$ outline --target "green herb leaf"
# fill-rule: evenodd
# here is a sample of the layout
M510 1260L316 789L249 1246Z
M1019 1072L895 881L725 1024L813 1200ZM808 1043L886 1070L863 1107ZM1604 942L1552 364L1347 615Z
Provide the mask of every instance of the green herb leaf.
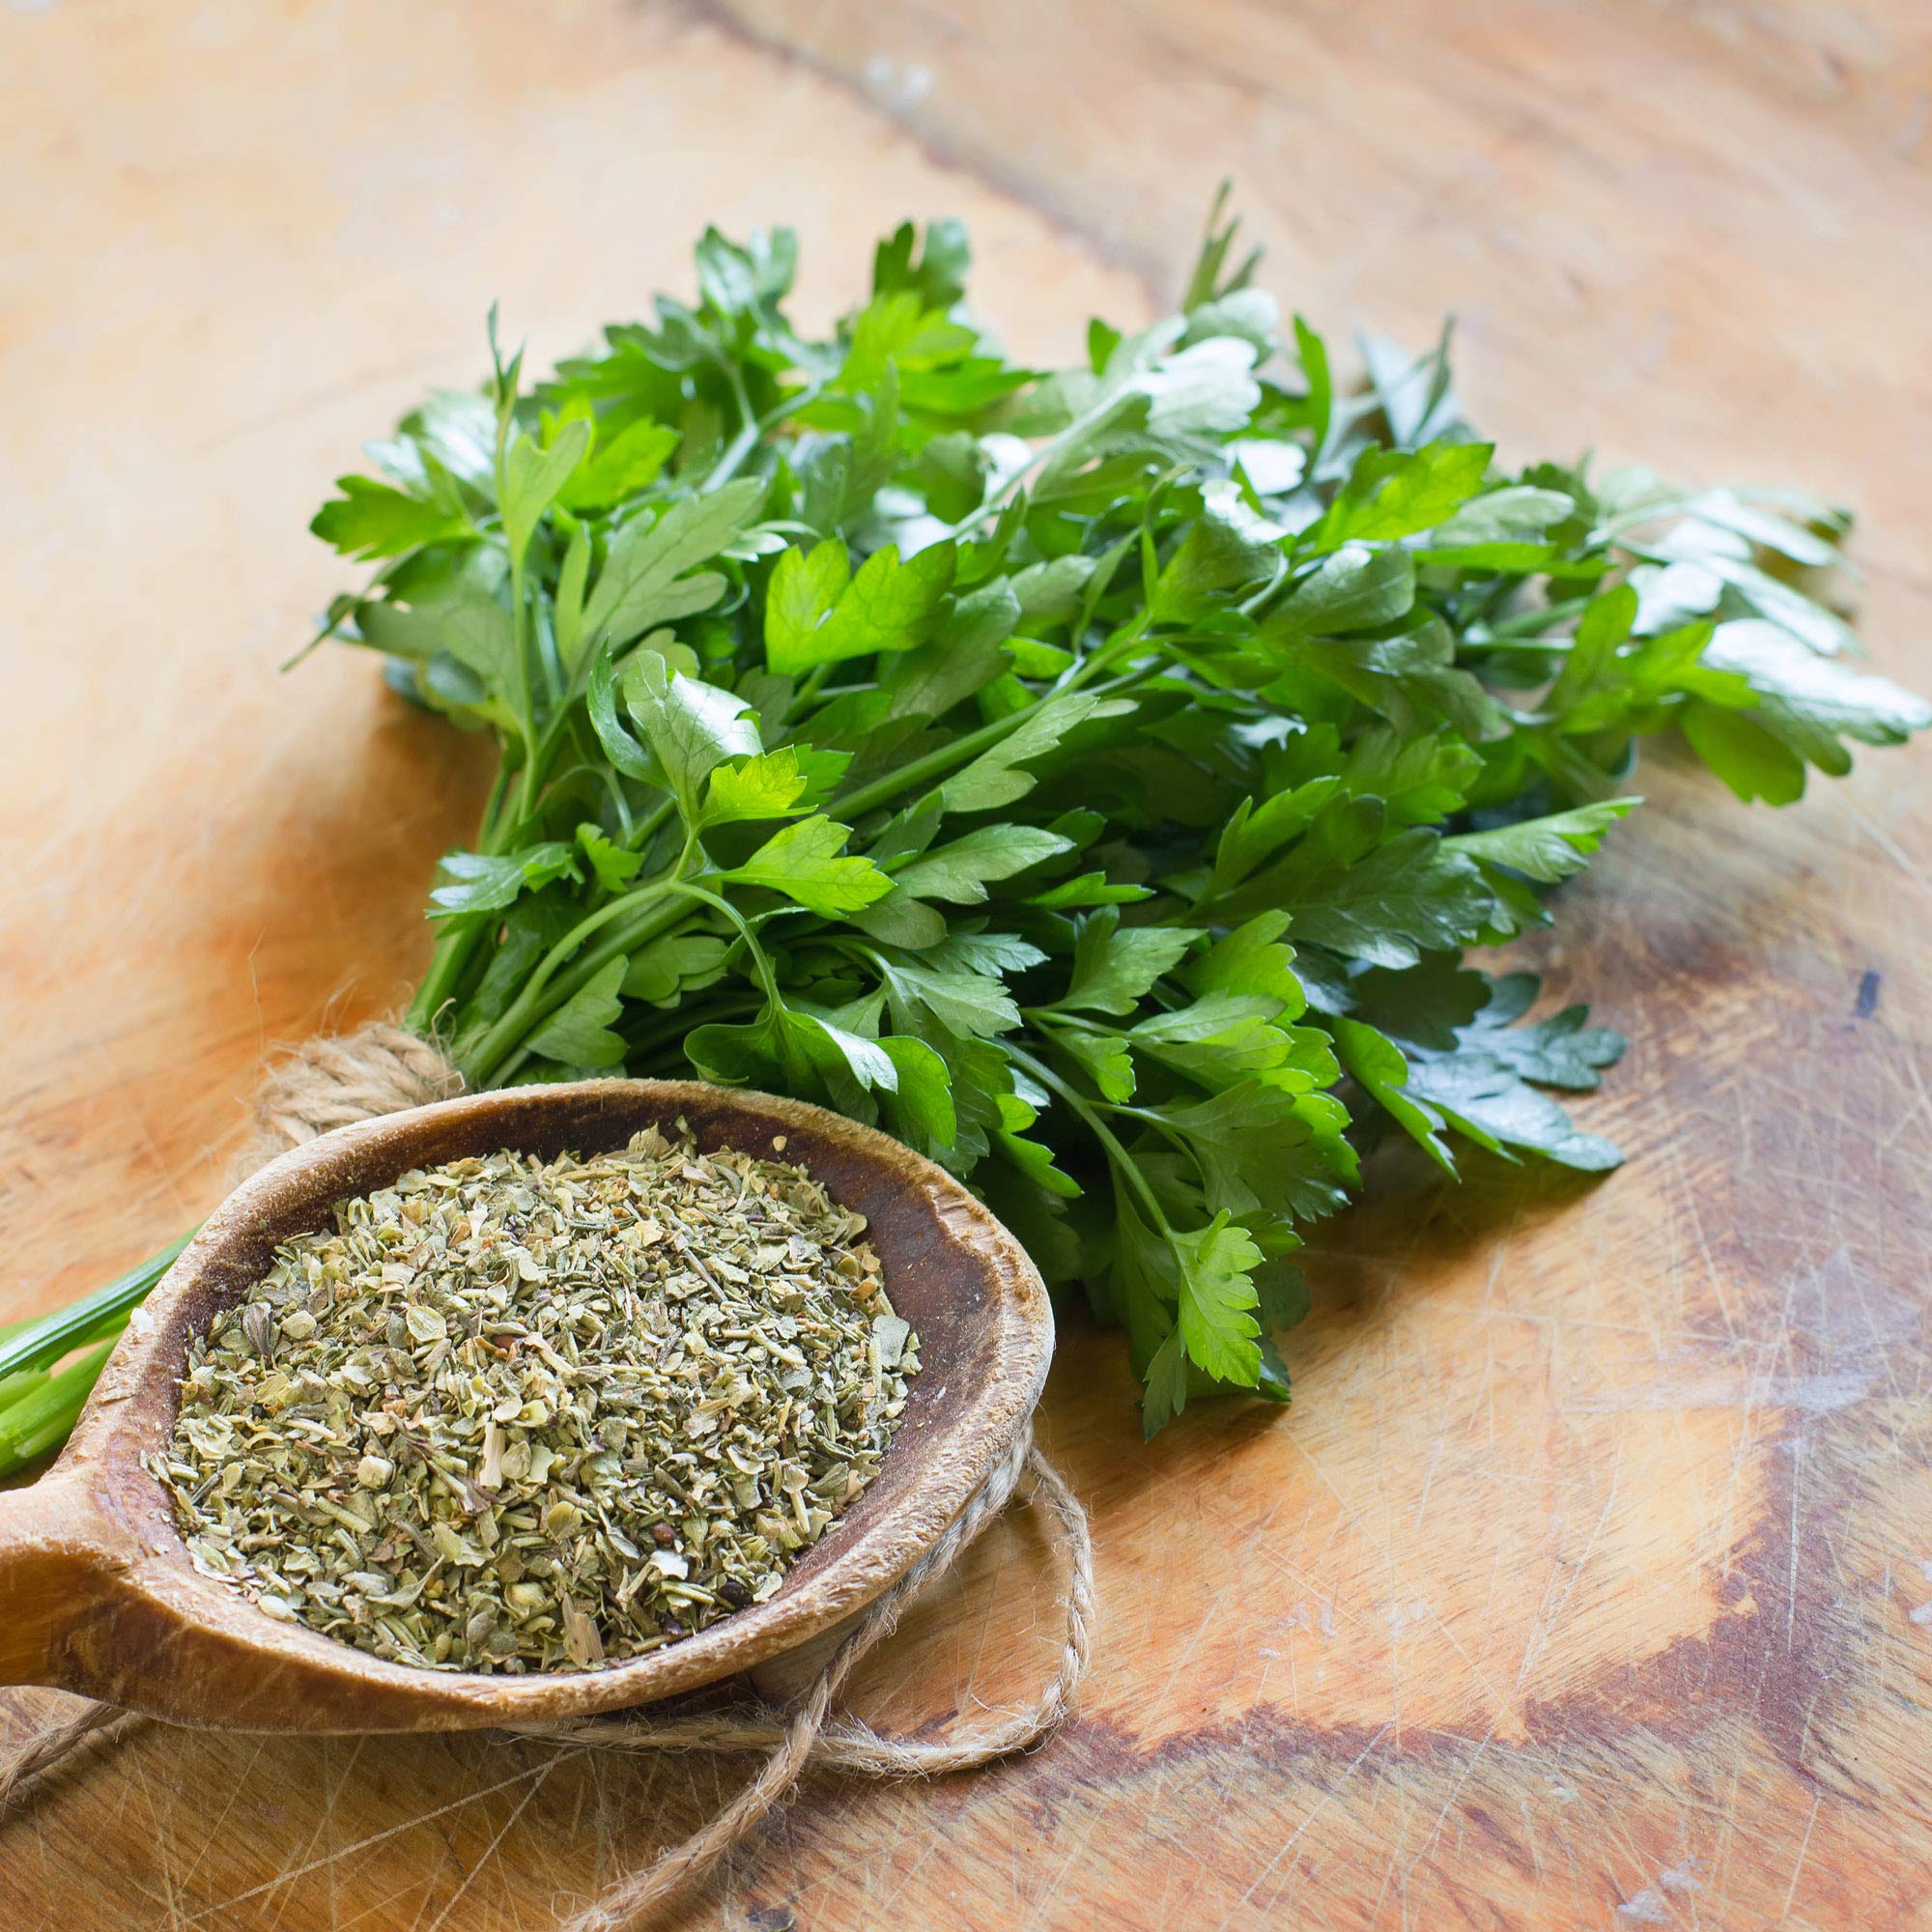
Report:
M521 563L537 524L579 465L590 443L592 432L589 423L576 419L561 426L554 442L543 448L523 435L512 440L505 453L500 509L506 545L513 563Z
M1059 1045L1079 1063L1103 1099L1119 1105L1132 1099L1136 1086L1136 1076L1127 1039L1117 1034L1067 1029L1055 1037Z
M810 809L806 797L812 788L807 772L802 768L797 748L787 746L771 753L762 753L734 765L723 764L711 770L700 819L707 826L782 817Z
M1170 1238L1180 1263L1181 1290L1179 1306L1179 1327L1187 1355L1208 1375L1241 1385L1254 1386L1260 1370L1259 1324L1254 1312L1260 1301L1251 1275L1264 1257L1245 1230L1223 1211L1206 1229L1173 1233Z
M1275 630L1304 635L1343 633L1373 629L1394 622L1408 613L1415 598L1415 566L1411 552L1396 544L1374 546L1352 540L1342 544L1300 580L1269 616Z
M1481 932L1493 905L1493 895L1470 858L1447 848L1434 832L1417 827L1403 832L1357 862L1346 863L1310 841L1262 878L1265 891L1289 909L1295 932L1305 940L1376 966L1411 966L1423 952L1470 944Z
M1041 828L1014 825L984 826L900 867L894 876L898 887L911 895L957 904L978 904L986 901L988 882L1003 881L1073 848L1072 840Z
M1037 781L1037 775L1019 768L1053 753L1075 727L1091 720L1122 716L1134 708L1130 700L1101 700L1090 693L1070 692L1041 701L1024 714L1019 726L945 781L943 792L946 810L963 812L1002 809L1028 795Z
M773 672L795 675L821 666L875 652L905 652L922 640L953 579L953 546L937 544L901 562L896 546L889 545L873 554L853 577L844 544L833 538L808 552L787 550L773 576L766 608L765 661Z
M309 526L311 532L346 555L368 559L399 556L418 547L471 535L471 522L446 470L429 472L440 486L434 497L424 498L372 478L349 474L336 480L342 494L319 510Z
M756 724L749 707L733 694L671 668L665 658L647 644L637 649L626 662L621 675L624 699L688 818L696 822L706 779L725 760L756 756L761 750Z
M947 1034L985 1038L1012 1030L1021 1024L1019 1008L999 974L1004 970L998 958L950 941L925 954L883 953L878 958L883 980L898 1025L916 1031L925 1022L934 1023ZM1035 963L1043 957L1036 949L1022 945L1004 956Z
M765 485L754 478L726 483L710 494L677 500L653 519L641 515L625 524L611 540L607 558L583 610L583 629L620 647L652 628L711 608L724 594L726 580L714 570L693 573L695 566L714 557L744 530L764 496Z
M1187 623L1211 613L1228 594L1249 587L1282 570L1281 542L1288 532L1251 510L1234 481L1223 478L1204 487L1202 512L1158 575L1150 599L1149 611L1155 622Z
M548 840L509 855L490 856L465 852L448 853L440 862L440 870L450 883L436 888L431 895L431 916L437 918L498 910L508 906L524 892L538 890L559 878L582 879L571 844Z
M1354 1079L1439 1166L1453 1175L1457 1169L1453 1153L1440 1138L1443 1117L1410 1090L1410 1065L1397 1044L1364 1021L1342 1017L1335 1022L1334 1036L1338 1056Z
M1441 848L1485 862L1506 866L1543 884L1553 884L1582 870L1611 826L1643 801L1626 796L1482 832L1455 836L1444 839Z
M776 890L824 918L840 918L875 903L891 890L893 881L867 857L843 854L850 828L817 815L785 826L763 844L752 858L724 875L734 882Z
M1106 906L1081 921L1075 944L1071 983L1055 1009L1069 1011L1095 1011L1119 1015L1131 1012L1161 977L1175 967L1202 935L1193 928L1157 926L1121 927L1118 908Z
M617 844L593 824L583 823L577 828L577 839L589 862L598 885L608 892L619 891L636 876L641 867L641 856Z
M1182 1146L1198 1172L1209 1208L1244 1217L1289 1205L1293 1212L1311 1217L1332 1211L1344 1202L1343 1185L1355 1178L1355 1156L1339 1135L1347 1117L1326 1095L1292 1093L1258 1075L1196 1102L1149 1110L1151 1118Z
M617 958L601 969L588 982L530 1036L529 1051L572 1067L606 1068L621 1065L626 1053L624 1039L610 1028L620 1017L622 1002L619 996L626 975L626 962Z
M1856 671L1804 646L1779 626L1760 620L1743 620L1718 625L1703 654L1703 666L1742 678L1759 699L1753 721L1805 760L1835 776L1850 771L1851 758L1838 740L1845 738L1874 746L1902 744L1911 733L1932 724L1932 705L1886 679Z
M1508 1063L1478 1053L1461 1053L1420 1063L1410 1067L1409 1091L1413 1098L1435 1108L1449 1123L1481 1142L1534 1152L1565 1166L1587 1172L1602 1172L1621 1164L1624 1155L1611 1142L1579 1130L1557 1102L1525 1084Z
M609 438L598 434L589 455L567 480L557 498L564 507L580 515L605 510L641 492L657 479L681 440L678 430L646 418L632 422Z
M628 958L621 988L625 996L659 1006L673 1005L682 992L696 992L715 983L723 976L729 949L725 941L708 934L675 934L657 939Z
M1492 444L1436 441L1412 451L1365 447L1349 479L1319 526L1311 548L1327 552L1350 540L1386 541L1438 528L1447 524L1478 494L1493 451Z

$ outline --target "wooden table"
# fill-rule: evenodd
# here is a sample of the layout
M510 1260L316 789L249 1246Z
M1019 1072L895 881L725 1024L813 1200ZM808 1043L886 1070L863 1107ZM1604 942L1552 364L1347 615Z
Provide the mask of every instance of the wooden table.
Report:
M980 243L979 301L1023 352L1070 354L1090 311L1135 323L1174 287L1213 181L1235 174L1279 293L1322 321L1417 339L1453 305L1471 412L1519 458L1586 445L1700 478L1804 479L1862 505L1866 628L1887 669L1932 681L1928 306L1932 19L1918 0L1599 0L902 4L175 6L16 0L0 17L5 690L0 1315L33 1312L102 1280L212 1204L265 1047L396 1002L427 953L418 909L431 859L478 808L480 749L402 709L350 651L274 672L341 572L301 528L328 479L428 384L474 376L488 300L548 358L685 276L698 227L792 220L808 242L802 308L820 317L862 276L870 237L907 212L966 214ZM1043 1428L1095 1515L1101 1574L1100 1655L1078 1721L1037 1757L931 1790L815 1783L684 1916L724 1927L1902 1926L1932 1923L1932 1418L1928 1345L1928 767L1918 753L1874 756L1788 813L1746 812L1666 758L1644 771L1653 805L1567 905L1542 962L1634 1042L1587 1120L1635 1155L1603 1186L1442 1190L1406 1170L1319 1250L1292 1414L1222 1406L1141 1447L1118 1342L1069 1329ZM0 1830L4 1926L537 1927L712 1806L735 1772L574 1755L498 1739L281 1741L150 1731L57 1773ZM864 1690L881 1723L915 1723L1021 1687L1051 1641L1054 1580L1023 1521L994 1536ZM12 1693L7 1724L41 1722L58 1699Z

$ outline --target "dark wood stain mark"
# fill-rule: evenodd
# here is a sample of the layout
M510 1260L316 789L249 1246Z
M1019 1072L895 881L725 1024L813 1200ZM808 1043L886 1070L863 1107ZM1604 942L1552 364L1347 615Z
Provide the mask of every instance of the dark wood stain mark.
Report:
M1803 1391L1922 1353L1922 1331L1913 1322L1889 1328L1852 1259L1842 1250L1785 1291L1781 1325L1793 1398L1788 1422L1759 1444L1762 1500L1756 1520L1745 1529L1714 1592L1725 1606L1703 1634L1680 1638L1638 1662L1607 1665L1560 1697L1529 1701L1520 1742L1446 1726L1308 1723L1267 1704L1147 1744L1131 1727L1098 1714L1077 1718L1044 1752L931 1794L950 1815L941 1833L1016 1809L1046 1835L1064 1816L1136 1804L1136 1793L1158 1794L1162 1808L1307 1803L1311 1790L1334 1796L1365 1777L1397 1779L1411 1799L1481 1836L1500 1861L1533 1881L1543 1875L1538 1853L1503 1822L1508 1795L1561 1773L1590 1789L1693 1791L1711 1808L1725 1802L1708 1768L1727 1756L1722 1742L1741 1720L1817 1796L1874 1817L1896 1802L1861 1766L1860 1706L1886 1626L1882 1605L1843 1581L1830 1548L1832 1534L1877 1504L1874 1472L1901 1452L1922 1461L1918 1447L1893 1441L1882 1411L1861 1401L1814 1410Z
M1860 1020L1870 1019L1878 1009L1883 977L1876 968L1865 970L1861 976L1857 992L1854 1009L1854 1018Z

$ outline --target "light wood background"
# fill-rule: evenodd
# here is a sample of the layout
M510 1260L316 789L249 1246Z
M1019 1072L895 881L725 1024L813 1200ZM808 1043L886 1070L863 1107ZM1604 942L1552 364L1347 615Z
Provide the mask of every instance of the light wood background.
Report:
M823 317L860 283L871 236L905 213L961 213L976 229L979 302L1027 354L1072 354L1091 311L1134 322L1175 287L1213 181L1235 174L1279 293L1321 321L1418 339L1453 306L1471 410L1516 459L1598 445L1700 480L1805 480L1861 505L1866 629L1884 668L1931 684L1932 17L1919 0L1033 0L311 6L12 0L0 27L0 1316L35 1311L103 1280L211 1206L264 1047L395 1003L427 954L418 910L433 854L464 834L481 796L479 749L384 697L370 662L344 651L274 673L342 573L301 528L329 478L428 384L474 377L488 301L548 359L685 276L697 228L791 220L808 243L802 308ZM1932 1923L1932 1474L1927 761L1887 753L1783 815L1746 811L1666 760L1645 770L1652 800L1538 949L1560 993L1588 993L1634 1049L1585 1118L1635 1156L1603 1186L1443 1190L1403 1169L1318 1252L1292 1414L1209 1411L1142 1448L1120 1347L1072 1327L1047 1398L1043 1431L1095 1514L1101 1578L1100 1656L1077 1723L1037 1757L931 1790L816 1782L683 1917L725 1928L1913 1926ZM151 1732L54 1777L0 1826L0 1922L13 1932L130 1926L535 1928L714 1805L729 1774L573 1755L496 1739L298 1742ZM1019 1686L1050 1639L1054 1579L1027 1527L1003 1528L864 1690L880 1722L918 1723ZM39 1722L59 1700L10 1692L0 1721Z

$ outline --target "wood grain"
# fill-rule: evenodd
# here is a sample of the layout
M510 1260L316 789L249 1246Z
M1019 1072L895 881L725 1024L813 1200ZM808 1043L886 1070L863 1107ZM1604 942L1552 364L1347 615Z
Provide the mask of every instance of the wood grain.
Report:
M547 357L671 283L701 222L791 219L806 235L805 310L821 316L860 275L870 235L904 213L959 212L976 227L979 301L1025 354L1071 353L1089 312L1135 321L1176 281L1212 181L1236 174L1282 296L1327 325L1416 337L1455 307L1467 402L1514 458L1600 446L1688 476L1814 482L1861 505L1865 628L1886 669L1932 683L1927 234L1932 232L1932 17L1914 0L1264 3L1255 0L651 5L172 8L70 0L0 14L6 643L0 1087L0 1314L39 1309L109 1274L211 1205L264 1043L392 1003L426 956L416 910L432 856L477 809L478 749L394 706L348 652L272 675L338 573L299 529L327 479L427 383L473 375L488 300ZM1586 1119L1635 1157L1597 1188L1525 1188L1492 1173L1455 1195L1404 1169L1317 1254L1291 1415L1211 1411L1142 1449L1119 1346L1070 1325L1048 1392L1043 1432L1096 1516L1100 1658L1077 1724L1037 1757L930 1790L818 1784L683 1916L693 1927L1911 1926L1932 1923L1932 1351L1927 1350L1929 812L1923 753L1887 754L1784 814L1747 813L1665 759L1643 771L1653 805L1577 892L1543 957L1559 996L1590 996L1634 1046ZM152 1731L84 1756L0 1827L0 1924L536 1928L714 1805L730 1772L583 1756L498 1739L271 1741ZM1018 1690L1052 1644L1052 1567L1023 1520L988 1536L865 1689L880 1723L916 1723ZM23 1726L58 1700L19 1693L5 1708Z

